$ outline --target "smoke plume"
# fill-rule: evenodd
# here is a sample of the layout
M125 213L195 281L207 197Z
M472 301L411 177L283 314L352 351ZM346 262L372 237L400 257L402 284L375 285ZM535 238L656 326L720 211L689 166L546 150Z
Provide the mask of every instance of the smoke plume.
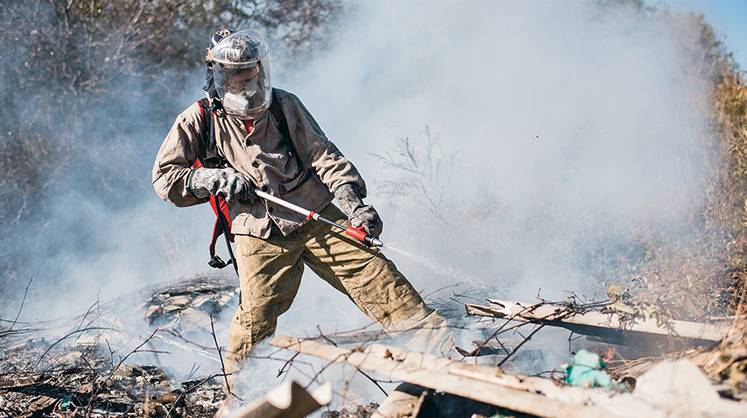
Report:
M328 135L363 174L369 186L368 202L377 207L386 225L382 240L394 250L384 250L423 294L458 283L468 286L477 299L492 296L531 300L539 292L546 298L562 299L569 291L593 297L604 293L605 284L622 280L650 257L651 249L672 244L694 246L693 212L704 205L709 172L709 85L701 75L700 27L695 19L649 10L635 3L582 2L410 1L378 1L351 5L328 42L306 65L289 65L295 60L275 44L272 55L288 65L273 67L273 81L301 98ZM71 189L54 190L42 235L31 233L20 243L36 261L28 273L45 286L31 300L29 311L43 316L86 307L96 296L105 299L145 285L207 270L206 244L212 221L208 207L178 209L159 201L150 189L150 166L162 139L177 112L201 96L201 70L190 74L169 102L168 111L156 105L163 100L117 102L129 119L114 142L91 147L84 161L107 159L109 163L74 173ZM316 333L317 323L327 330L353 328L369 321L344 297L308 272L291 311L280 318L279 331L299 335ZM80 185L100 175L101 169L127 175L129 181L96 186L122 190L128 199L107 204L89 197ZM110 118L111 108L92 108L99 119ZM117 85L125 98L132 84Z

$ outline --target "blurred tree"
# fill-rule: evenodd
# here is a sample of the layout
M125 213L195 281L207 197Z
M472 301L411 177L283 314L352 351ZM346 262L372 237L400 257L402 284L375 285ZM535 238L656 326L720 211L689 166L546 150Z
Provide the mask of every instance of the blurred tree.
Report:
M262 32L299 66L324 42L342 10L339 0L65 0L33 1L10 0L4 3L0 21L1 78L0 99L4 106L0 123L0 163L4 169L0 182L0 257L3 261L0 282L5 289L3 296L14 297L8 282L30 262L21 255L30 244L21 238L33 236L39 242L50 223L45 217L50 211L51 200L62 191L77 190L113 210L120 210L142 200L152 159L153 137L147 142L145 132L156 136L163 135L179 110L174 100L184 88L185 81L202 67L209 36L220 27L244 28L252 27ZM87 244L73 243L83 253Z

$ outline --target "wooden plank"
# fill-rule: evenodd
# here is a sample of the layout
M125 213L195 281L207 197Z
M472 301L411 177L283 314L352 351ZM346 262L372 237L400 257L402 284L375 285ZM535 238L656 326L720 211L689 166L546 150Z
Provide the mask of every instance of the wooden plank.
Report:
M271 390L263 397L239 409L236 413L232 415L235 418L302 418L315 411L324 405L328 405L331 400L331 386L327 384L321 386L312 393L305 390L301 385L294 381L287 382Z
M544 323L548 325L564 327L581 334L625 339L627 334L632 337L643 337L650 336L659 338L674 336L692 340L697 343L706 343L720 341L725 334L726 328L714 324L700 323L676 320L669 321L670 329L658 325L655 319L639 319L634 322L623 322L618 314L596 312L576 313L568 313L563 307L546 304L530 304L513 301L489 299L490 305L486 306L482 305L466 304L467 315L471 315L510 319L519 321Z
M271 345L314 356L333 362L344 362L361 369L377 373L394 380L401 380L439 391L445 392L519 412L542 417L591 417L610 416L609 411L593 406L555 400L539 394L529 392L526 387L518 383L513 387L498 376L490 379L484 376L497 373L492 367L478 373L473 369L464 369L456 361L418 353L411 353L401 349L374 344L363 350L350 350L325 344L312 340L300 340L287 336L276 336L270 343ZM484 374L483 379L476 379L467 372L474 374ZM449 371L461 369L461 375Z
M559 394L563 390L550 379L510 373L505 373L499 368L470 364L428 354L413 352L400 348L376 344L366 346L364 352L391 359L403 365L423 368L434 371L439 371L483 382L534 393Z

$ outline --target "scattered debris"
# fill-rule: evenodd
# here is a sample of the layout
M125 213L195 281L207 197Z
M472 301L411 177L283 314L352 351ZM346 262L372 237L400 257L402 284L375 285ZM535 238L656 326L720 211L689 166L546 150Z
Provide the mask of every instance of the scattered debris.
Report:
M639 344L671 338L709 346L671 353L666 356L609 362L610 355L603 359L591 352L605 345L594 345L591 351L579 350L570 361L564 377L561 370L552 370L552 379L506 372L499 367L478 365L422 354L371 342L392 341L377 330L362 329L341 333L303 340L277 336L271 344L301 353L313 355L329 362L351 364L373 382L401 382L417 389L414 397L402 397L403 402L412 404L413 416L448 416L454 408L488 416L672 416L747 416L746 404L733 401L747 399L747 321L725 317L723 323L735 324L726 334L720 323L708 324L670 320L663 324L639 318L614 303L525 304L489 299L490 305L467 305L468 313L507 320L496 327L484 320L477 325L494 333L487 341L474 341L475 350L461 350L464 356L490 356L478 360L498 363L542 354L542 350L521 348L542 326L558 326L620 344ZM146 336L123 332L115 316L105 314L112 305L95 303L85 314L68 321L59 335L47 333L53 325L8 321L0 336L0 415L21 416L169 416L212 417L226 398L211 318L232 307L238 295L234 278L198 277L141 292L147 302L133 305L134 311L140 309L152 333ZM289 384L242 408L240 416L294 416L286 409L304 405L316 408L329 402L329 395L309 394L299 385ZM213 375L192 376L180 383L157 360L163 346L194 352L214 362ZM381 411L401 394L401 386L394 390L381 388L389 396L380 405L368 404L323 412L325 418L381 417ZM528 335L515 332L503 339L503 333L524 326L535 326ZM143 358L132 355L148 352L156 365L136 364ZM382 380L366 375L365 370L389 379ZM294 362L295 356L286 362L281 372Z
M372 416L379 406L377 403L370 402L363 405L357 405L354 409L348 408L344 408L340 410L336 410L326 411L321 414L321 418L369 418Z
M112 416L134 417L149 416L159 417L172 416L211 417L217 409L217 405L224 397L220 381L214 378L182 383L180 387L176 386L159 367L130 364L112 364L110 359L103 356L87 347L82 352L66 347L51 354L55 359L53 366L40 371L26 371L21 369L10 372L4 371L0 373L0 411L15 416L42 416L64 414L95 417ZM3 360L3 369L7 370L8 364L23 355L39 356L43 347L27 345L24 349L25 353L15 352L6 354Z
M145 305L145 317L151 325L180 329L209 324L209 316L219 316L224 309L233 304L235 305L238 299L238 285L235 277L214 277L199 277L186 281L181 281L170 283L154 292Z
M383 345L372 344L362 348L349 350L311 340L300 340L286 336L277 336L271 341L271 345L322 358L332 362L344 362L361 369L378 373L395 380L400 380L519 412L544 417L597 417L605 415L605 411L579 402L570 402L571 397L560 395L567 389L580 389L582 388L564 388L557 382L543 378L504 373L500 369L463 363L448 359ZM547 396L551 392L553 397ZM587 391L594 389L582 389Z
M388 346L374 344L347 349L309 339L301 340L286 336L277 336L270 343L275 346L325 359L333 363L346 363L359 369L373 372L383 376L492 405L521 414L544 417L613 417L636 416L659 417L746 417L747 411L744 404L721 398L700 370L687 360L676 363L662 363L640 377L638 384L632 393L621 393L600 388L587 388L576 386L566 386L561 382L551 379L508 373L498 368L474 365ZM694 391L701 392L697 397L690 394ZM660 392L666 392L668 396L660 397Z
M47 416L65 414L73 416L173 416L212 417L225 396L221 379L217 374L196 378L192 376L179 384L159 365L138 365L136 353L148 353L155 356L168 354L158 349L155 344L164 344L200 354L217 362L215 348L190 337L207 333L198 325L206 322L209 329L210 315L221 311L232 303L237 294L235 279L210 276L204 276L143 290L136 295L148 299L144 311L149 324L160 324L161 328L150 328L145 337L139 335L143 327L125 332L116 312L129 309L130 300L143 300L136 297L124 297L106 304L95 303L82 315L37 327L29 323L16 322L5 328L0 343L0 416ZM120 348L133 346L132 338L141 338L129 352ZM142 305L132 305L133 313Z
M722 399L703 372L688 359L660 362L638 378L634 392L609 399L604 405L607 409L626 416L667 417L715 417L726 418L747 417L747 406L743 403Z
M690 352L688 356L695 364L699 366L717 387L719 391L723 396L738 400L747 401L747 318L738 321L721 343L706 350Z

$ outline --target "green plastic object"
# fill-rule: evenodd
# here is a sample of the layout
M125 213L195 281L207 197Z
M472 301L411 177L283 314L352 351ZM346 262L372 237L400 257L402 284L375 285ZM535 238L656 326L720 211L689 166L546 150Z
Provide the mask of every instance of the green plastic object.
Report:
M60 403L59 406L61 410L65 411L70 408L73 404L72 403L72 398L73 398L71 394L66 394L60 399Z
M606 366L606 362L602 361L599 355L583 349L574 354L566 368L566 375L565 382L571 385L587 387L601 387L609 389L613 387L613 382L609 375L603 370Z

